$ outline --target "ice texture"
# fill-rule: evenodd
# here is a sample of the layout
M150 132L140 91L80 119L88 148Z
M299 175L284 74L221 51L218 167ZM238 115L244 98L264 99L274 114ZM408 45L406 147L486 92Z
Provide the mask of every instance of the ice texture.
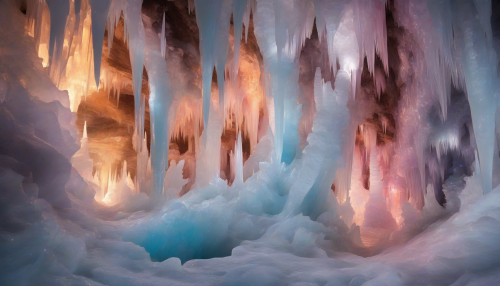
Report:
M0 285L9 285L461 285L500 284L500 185L498 150L498 67L490 22L492 1L466 0L442 1L399 0L347 1L224 0L187 2L190 13L195 6L200 36L203 99L186 94L186 86L172 70L184 71L174 53L166 54L166 25L163 17L160 31L142 11L142 1L47 1L51 13L49 71L44 70L38 53L43 41L39 31L41 2L30 0L26 35L18 1L0 1L0 205ZM136 123L134 132L137 155L137 175L133 183L125 161L116 174L94 172L89 152L86 122L80 139L70 107L69 93L57 90L53 73L54 65L61 65L70 55L58 46L68 38L83 40L75 30L89 2L91 6L95 82L103 81L105 90L119 89L109 71L100 72L105 23L110 35L122 10L131 60ZM236 112L237 131L230 162L224 160L228 150L221 142L231 101L237 101L238 47L244 23L247 37L251 12L254 20L255 34L263 59L262 79L266 96L261 106L239 106L230 111ZM315 16L319 40L326 51L318 50L332 73L331 82L323 79L326 72L312 62L312 111L305 111L299 60L304 42L311 37ZM144 130L145 98L141 92L143 64L148 73L151 126L151 156L148 151ZM384 114L377 126L378 103L396 83L398 100L392 114ZM170 134L192 135L188 151L169 160ZM399 27L395 35L397 63L389 61L386 19L393 17ZM301 145L300 122L305 113L312 122L305 144ZM234 58L228 63L231 10L235 31ZM231 178L222 178L222 164L230 164ZM365 60L372 86L362 81ZM217 89L210 87L214 66L217 73ZM92 64L83 62L86 75L90 77ZM203 143L199 143L201 119L203 115ZM391 142L379 143L392 131ZM69 14L68 4L73 4L76 15ZM250 154L246 152L245 140L250 141ZM189 118L176 126L177 118ZM387 4L392 14L386 15Z

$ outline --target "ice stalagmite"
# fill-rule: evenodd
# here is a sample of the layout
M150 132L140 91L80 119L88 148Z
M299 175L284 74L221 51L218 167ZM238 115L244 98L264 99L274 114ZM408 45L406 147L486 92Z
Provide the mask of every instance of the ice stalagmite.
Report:
M93 162L89 154L88 146L87 127L87 122L85 122L84 125L83 133L82 137L80 141L81 146L78 152L75 153L71 159L72 166L74 167L83 178L89 181L92 181Z
M109 8L110 8L111 0L89 0L91 7L92 33L92 39L94 55L94 73L96 86L99 87L100 72L101 66L102 49L103 47L104 35Z
M337 75L335 81L335 90L333 91L330 84L323 83L322 94L319 96L315 94L315 98L318 98L322 104L318 108L317 114L313 124L312 133L310 133L307 139L309 144L304 148L302 161L298 169L298 176L292 186L285 206L282 215L286 216L295 215L303 209L313 211L317 202L325 192L329 190L333 181L333 176L338 166L337 160L342 158L343 138L338 134L342 134L349 121L349 112L346 106L350 94L351 78L348 72L340 70ZM316 71L316 76L321 73L319 67ZM307 203L303 203L307 194ZM315 92L320 90L315 87Z
M213 179L218 176L220 169L220 161L221 137L224 125L224 119L222 109L211 99L209 108L210 112L208 124L203 133L206 138L206 144L200 144L196 156L196 179L195 184L200 187L208 184Z
M492 177L495 135L495 114L497 107L497 102L496 93L498 89L497 64L497 56L488 38L489 29L484 29L483 23L490 20L480 18L488 15L482 11L489 8L481 6L492 5L487 1L474 1L458 0L453 7L456 21L453 25L458 27L456 36L462 48L461 58L467 93L471 110L472 119L478 152L481 172L483 190L486 194L492 190Z
M237 185L241 185L243 182L243 159L242 148L242 144L241 131L240 133L239 131L237 140L235 144L235 154L236 158L235 163L235 176L233 184Z
M169 146L168 127L168 114L172 100L170 94L170 81L167 72L167 67L166 62L161 53L161 44L148 18L145 28L145 37L146 41L145 50L145 59L144 64L149 77L150 95L149 101L151 124L151 149L152 187L152 193L159 197L163 191L164 178L167 167Z
M378 151L376 145L377 135L374 129L365 130L369 138L368 142L370 175L369 178L369 198L365 206L364 215L363 227L367 228L376 229L375 231L377 234L373 236L377 237L383 236L387 229L389 231L396 229L396 223L392 215L387 209L387 204L386 199L383 194L383 188L379 163L377 155ZM367 246L377 243L375 241L364 241Z

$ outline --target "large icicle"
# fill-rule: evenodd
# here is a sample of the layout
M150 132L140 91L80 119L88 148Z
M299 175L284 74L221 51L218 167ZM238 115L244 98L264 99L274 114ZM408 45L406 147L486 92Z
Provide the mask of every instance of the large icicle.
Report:
M136 133L136 151L141 150L142 138L144 131L144 112L145 114L144 100L141 95L144 58L145 37L144 26L141 18L142 4L142 0L129 0L124 11L126 37L129 49L130 59L132 70L132 78L134 97L135 123L137 132Z
M91 7L92 33L92 39L94 55L94 73L96 86L99 87L102 51L103 45L105 28L108 15L109 7L110 9L111 0L89 0Z
M151 24L145 20L146 24L145 29L145 38L146 42L145 49L145 67L148 73L150 90L149 106L150 110L151 126L151 149L152 187L152 193L159 197L163 191L164 178L167 167L169 146L168 125L168 114L172 100L170 93L170 81L167 72L167 67L165 59L161 52L161 43Z
M211 85L214 66L216 68L218 81L219 95L219 105L223 107L225 65L228 51L230 18L231 14L231 2L228 0L215 0L211 1L199 0L195 0L196 12L196 17L200 34L200 50L202 61L203 93L203 123L204 121L205 131L208 125L210 107ZM206 144L206 131L204 138Z
M231 72L231 80L235 82L238 71L239 58L241 37L242 35L242 30L243 18L245 13L245 9L247 5L247 0L233 0L233 9L234 43L234 56L232 64L233 64Z

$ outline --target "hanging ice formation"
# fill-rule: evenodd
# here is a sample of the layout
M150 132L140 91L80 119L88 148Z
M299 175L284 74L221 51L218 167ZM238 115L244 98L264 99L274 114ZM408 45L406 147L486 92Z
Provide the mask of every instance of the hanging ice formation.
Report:
M123 13L126 43L129 51L135 111L134 147L137 154L137 171L133 185L125 169L120 169L118 177L107 173L92 174L86 136L81 141L81 149L73 158L73 165L84 178L106 188L110 194L100 193L97 199L109 205L125 201L120 188L129 193L146 193L155 198L165 197L170 200L191 190L206 191L211 188L220 201L236 198L247 213L281 214L278 219L288 219L301 213L318 220L323 211L338 207L338 215L348 224L354 223L362 228L361 237L371 228L380 227L371 219L380 218L386 222L384 230L396 231L402 228L407 212L422 210L428 198L427 189L433 189L437 203L445 205L447 188L455 178L447 172L448 165L455 167L471 163L477 151L475 174L481 178L483 191L488 194L493 188L494 170L498 155L498 125L494 124L500 94L497 61L490 22L492 1L460 0L427 1L413 0L313 0L196 0L189 2L189 12L194 12L199 30L199 50L201 57L201 83L190 90L175 69L183 69L169 38L168 14L162 13L161 22L155 23L141 12L143 0L44 0L50 11L50 37L46 33L48 17L43 9L44 1L30 0L27 8L29 33L34 36L39 55L46 57L51 77L59 88L69 90L71 111L76 111L81 98L100 88L119 94L126 80L101 67L105 29L108 33L107 55L111 54L114 30ZM315 22L322 63L312 60L308 67L315 72L310 88L299 82L302 68L301 57L305 45L313 36ZM283 180L278 185L280 199L269 202L244 201L258 192L249 184L257 184L265 171ZM398 62L390 63L387 24L389 18L396 21L406 36L398 36L394 49ZM255 35L262 60L249 68L243 43ZM400 97L390 112L381 112L379 104L392 87ZM169 158L169 143L178 137L188 142L188 152ZM150 157L145 134L146 99L148 95L151 125ZM374 99L365 99L369 89L362 85L367 76L373 84ZM150 95L142 94L143 68L147 71ZM217 92L211 90L214 67L217 78ZM234 135L224 144L220 141L228 129ZM308 131L304 125L305 117L311 118ZM373 244L372 240L364 238L358 243ZM461 159L448 159L454 153ZM248 31L252 23L254 28L253 35ZM390 17L385 13L392 4ZM276 198L276 193L270 191L269 197ZM453 92L467 97L450 96ZM333 190L337 200L332 203Z

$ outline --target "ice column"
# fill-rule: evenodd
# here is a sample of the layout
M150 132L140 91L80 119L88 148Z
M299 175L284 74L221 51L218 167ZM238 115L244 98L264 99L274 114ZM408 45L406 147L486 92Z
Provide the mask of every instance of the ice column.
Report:
M304 148L302 161L297 172L298 176L292 186L284 209L282 215L286 216L293 215L298 213L306 195L317 196L322 192L329 191L331 185L333 181L333 177L338 166L337 159L342 158L343 140L341 135L348 124L349 120L349 112L346 106L350 95L351 81L351 77L348 72L341 70L337 74L335 81L335 91L332 90L330 84L323 84L321 96L314 95L322 104L318 108L316 117L314 121L312 130L307 139L309 144ZM315 191L319 194L308 194L315 184L316 186ZM306 205L305 207L309 209L314 209L314 206ZM316 77L320 72L319 67L316 71ZM312 204L317 201L311 199L310 202ZM315 93L320 89L315 87Z
M145 34L146 41L145 50L145 67L148 73L150 90L149 106L150 110L151 126L151 149L152 187L153 194L159 197L163 191L164 178L168 160L169 141L168 130L168 114L172 100L170 93L170 81L167 72L167 67L165 59L161 52L161 43L150 22L146 21Z
M489 15L483 11L488 9L487 5L491 6L490 1L474 1L458 0L453 7L454 11L454 25L459 27L460 35L456 35L460 42L462 49L461 58L471 112L478 153L481 172L483 190L486 194L492 190L492 175L495 135L495 113L497 106L497 100L495 94L498 88L497 66L497 57L488 38L491 29L488 23L486 30L484 22L489 23ZM480 17L487 17L488 19L483 19Z

